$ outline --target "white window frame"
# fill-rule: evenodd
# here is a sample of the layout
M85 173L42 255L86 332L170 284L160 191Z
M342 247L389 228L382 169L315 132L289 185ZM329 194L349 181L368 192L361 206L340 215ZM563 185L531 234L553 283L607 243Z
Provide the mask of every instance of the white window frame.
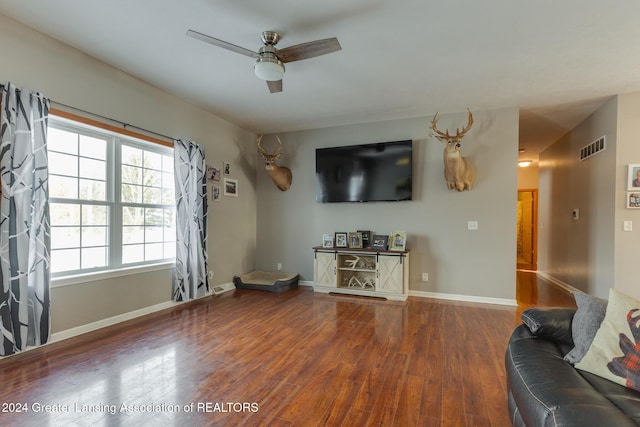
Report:
M101 138L107 139L107 177L106 202L94 202L76 199L84 204L94 204L107 205L109 210L109 221L107 266L103 267L89 268L52 273L52 286L63 286L95 281L126 275L171 268L175 263L175 257L130 263L122 263L122 206L129 204L120 202L121 188L121 148L122 144L173 157L173 148L133 137L65 118L49 115L49 127ZM48 203L69 203L69 199L55 198L51 197ZM175 203L168 205L147 205L150 207L175 208Z

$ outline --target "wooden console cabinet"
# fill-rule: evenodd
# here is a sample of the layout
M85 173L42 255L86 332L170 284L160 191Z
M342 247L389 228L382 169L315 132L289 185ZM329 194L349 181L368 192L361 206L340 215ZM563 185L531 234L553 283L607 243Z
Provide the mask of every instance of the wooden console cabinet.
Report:
M382 251L370 249L355 249L314 247L314 291L324 293L338 293L381 297L391 300L405 301L408 296L409 266L409 251Z

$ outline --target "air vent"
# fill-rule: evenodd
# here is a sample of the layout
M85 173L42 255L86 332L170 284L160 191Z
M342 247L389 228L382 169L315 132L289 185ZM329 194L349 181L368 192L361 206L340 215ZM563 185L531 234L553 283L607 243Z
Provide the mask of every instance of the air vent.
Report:
M606 140L604 135L602 137L587 145L580 150L580 161L586 160L588 158L606 149Z

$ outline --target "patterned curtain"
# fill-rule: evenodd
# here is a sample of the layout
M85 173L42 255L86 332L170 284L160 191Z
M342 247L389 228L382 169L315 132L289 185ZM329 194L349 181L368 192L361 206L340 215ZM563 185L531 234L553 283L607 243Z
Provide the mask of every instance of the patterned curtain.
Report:
M174 153L176 205L176 226L177 234L176 263L173 282L173 300L178 301L183 301L204 296L209 292L209 286L207 274L207 232L206 228L207 206L204 147L191 141L174 140Z
M8 83L1 88L1 130L0 169L2 196L0 203L0 327L1 335L0 356L6 356L25 350L27 346L41 345L49 341L50 331L50 234L48 192L48 160L46 147L49 100L38 93L33 93Z

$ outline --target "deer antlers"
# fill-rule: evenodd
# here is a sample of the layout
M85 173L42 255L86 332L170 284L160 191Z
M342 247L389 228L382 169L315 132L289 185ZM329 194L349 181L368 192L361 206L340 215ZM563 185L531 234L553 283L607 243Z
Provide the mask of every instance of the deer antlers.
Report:
M265 159L276 160L280 158L282 154L281 151L280 153L282 147L282 143L279 137L276 134L275 136L278 142L278 147L272 154L268 154L265 150L261 145L261 142L263 135L260 135L257 139L257 147L261 154Z
M454 141L459 142L462 138L471 128L473 124L473 116L469 108L468 110L468 123L462 130L456 129L456 135L450 135L447 128L445 133L437 129L437 123L439 119L437 112L431 123L431 128L435 133L436 138L444 142L452 142Z

